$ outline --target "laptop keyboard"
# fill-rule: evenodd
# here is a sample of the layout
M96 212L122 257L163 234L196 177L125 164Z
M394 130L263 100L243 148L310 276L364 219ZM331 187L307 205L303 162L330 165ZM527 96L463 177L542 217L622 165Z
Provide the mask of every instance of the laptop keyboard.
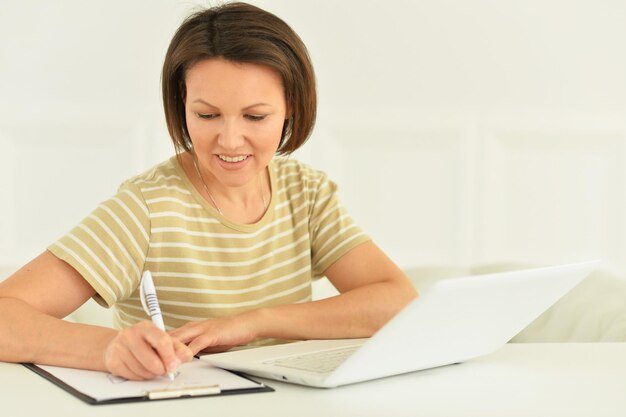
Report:
M327 373L333 371L361 346L351 346L349 347L309 353L293 356L278 358L263 362L265 364L273 365L319 373Z

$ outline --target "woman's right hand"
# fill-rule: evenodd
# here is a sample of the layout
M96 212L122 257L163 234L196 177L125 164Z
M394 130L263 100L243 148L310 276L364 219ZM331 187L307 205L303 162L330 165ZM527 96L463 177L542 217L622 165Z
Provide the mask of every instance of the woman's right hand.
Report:
M190 361L193 357L192 351L184 344L158 328L152 323L148 321L143 321L129 328L120 331L108 344L104 354L105 366L111 374L131 380L146 380L165 375L169 372L175 372L178 366L182 363Z

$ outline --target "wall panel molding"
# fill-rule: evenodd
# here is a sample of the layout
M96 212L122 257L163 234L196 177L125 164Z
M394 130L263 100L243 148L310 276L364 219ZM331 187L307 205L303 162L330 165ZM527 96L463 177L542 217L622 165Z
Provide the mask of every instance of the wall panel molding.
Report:
M597 115L566 112L525 112L517 120L515 114L501 112L451 118L444 114L406 110L402 113L385 112L352 128L342 124L326 131L322 152L315 154L315 161L322 160L343 187L340 193L358 220L402 266L447 265L470 265L512 262L522 264L550 264L596 258L605 260L604 268L615 271L626 271L623 254L626 250L626 122L618 113ZM393 122L411 113L423 122L408 128L406 123L396 128Z
M75 123L70 125L35 123L29 125L11 124L2 127L2 145L8 152L3 152L0 177L4 178L3 193L2 218L11 220L3 225L3 246L8 250L2 253L8 258L0 260L0 264L22 264L45 249L46 246L66 232L92 211L102 201L115 193L120 183L145 168L140 165L143 161L134 144L143 140L141 131L132 126L107 122L103 124L91 124Z
M482 196L483 240L476 260L480 263L507 260L530 263L553 263L595 258L605 259L608 268L622 268L622 257L615 257L615 253L626 250L625 232L622 219L625 208L625 153L626 135L613 129L584 130L548 128L540 130L535 127L528 129L494 129L484 140L484 161L479 175L485 182Z
M333 133L336 138L334 151L330 157L334 160L335 178L342 188L340 194L350 212L369 234L401 265L455 263L465 263L468 259L468 243L471 239L472 194L469 190L472 185L472 177L467 175L472 165L467 155L467 139L460 131L435 127L394 129L378 129L374 127L352 129L340 128Z

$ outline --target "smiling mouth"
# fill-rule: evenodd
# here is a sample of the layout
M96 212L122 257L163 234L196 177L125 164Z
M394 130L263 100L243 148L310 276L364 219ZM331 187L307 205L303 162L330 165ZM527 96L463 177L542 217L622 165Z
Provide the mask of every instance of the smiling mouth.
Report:
M250 156L248 155L244 155L236 156L232 157L224 155L218 155L218 156L221 160L226 162L233 163L240 162L245 160Z

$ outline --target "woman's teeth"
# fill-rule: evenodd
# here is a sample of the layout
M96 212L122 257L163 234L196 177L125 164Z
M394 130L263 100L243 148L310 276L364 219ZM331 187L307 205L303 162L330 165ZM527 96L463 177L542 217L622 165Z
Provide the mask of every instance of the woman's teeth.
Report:
M240 162L246 159L247 159L248 155L244 155L235 157L231 157L223 155L218 155L219 158L224 161L233 163L234 162Z

